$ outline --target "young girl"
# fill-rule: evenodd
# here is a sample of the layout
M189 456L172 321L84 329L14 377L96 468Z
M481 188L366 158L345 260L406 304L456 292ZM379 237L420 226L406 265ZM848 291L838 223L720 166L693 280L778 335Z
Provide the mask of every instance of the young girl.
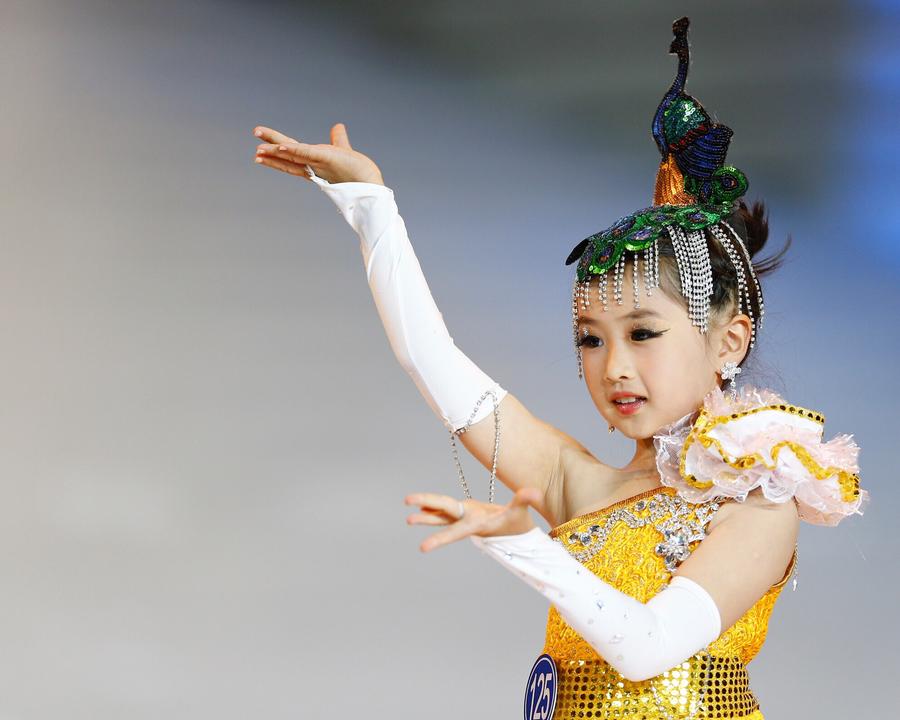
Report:
M472 500L460 468L465 500L428 492L408 495L404 502L421 507L407 522L444 527L420 544L423 552L465 538L551 600L545 645L526 682L525 718L763 718L745 668L761 647L774 602L796 566L798 520L830 526L862 509L869 495L859 487L856 446L849 435L822 442L824 419L819 413L789 404L773 392L735 383L765 315L759 276L775 268L784 252L765 262L753 262L769 234L761 202L750 208L740 199L748 187L742 171L723 163L732 131L712 121L698 101L684 92L689 60L686 17L674 22L671 52L679 57L678 73L653 118L652 131L662 156L652 206L625 217L575 246L566 263L577 261L572 310L578 369L598 410L610 426L635 441L634 458L622 469L604 464L575 439L535 417L455 346L429 291L390 190L373 160L351 148L344 124L331 128L331 144L308 144L258 126L257 162L316 183L333 201L360 238L368 281L393 351L437 416L491 474L490 503ZM493 504L494 476L515 492L508 506ZM531 507L553 527L548 535L533 524Z

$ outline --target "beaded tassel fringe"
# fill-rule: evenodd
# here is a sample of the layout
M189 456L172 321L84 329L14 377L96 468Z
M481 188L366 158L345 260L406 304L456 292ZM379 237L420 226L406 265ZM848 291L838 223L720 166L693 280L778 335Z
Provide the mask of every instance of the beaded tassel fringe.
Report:
M713 280L708 241L702 228L688 232L676 225L667 225L666 229L674 251L682 294L688 304L688 314L692 324L698 327L701 333L707 333L709 325L710 300L713 293ZM738 286L738 312L747 314L751 321L750 349L755 348L757 329L763 324L764 306L760 285L747 248L733 227L725 219L720 222L709 226L709 230L725 251L735 269ZM654 242L643 250L643 273L640 266L640 251L631 253L633 296L634 308L640 308L640 294L639 279L642 275L647 296L652 296L652 290L659 287L659 258L658 243ZM626 252L622 252L616 263L605 272L597 274L597 293L604 312L609 310L608 285L610 272L613 280L613 298L618 305L624 304L622 287L626 264ZM580 340L578 336L578 300L583 311L591 307L590 286L595 275L590 275L585 281L579 282L576 275L573 286L572 319L579 379L583 378L583 366ZM755 291L758 313L754 311L750 283Z
M608 284L609 271L595 275L591 275L583 282L579 282L576 275L573 285L572 315L573 335L577 358L579 379L583 378L583 368L581 347L578 335L578 312L579 300L582 311L591 308L590 287L593 278L597 276L597 285L598 299L601 303L603 311L609 310ZM647 296L651 296L654 289L659 287L659 256L656 242L643 250L643 273L640 267L641 251L631 252L633 298L634 308L640 308L640 298L641 292L639 279L642 274ZM613 297L617 305L624 304L622 287L626 264L626 254L624 251L611 270L613 274Z

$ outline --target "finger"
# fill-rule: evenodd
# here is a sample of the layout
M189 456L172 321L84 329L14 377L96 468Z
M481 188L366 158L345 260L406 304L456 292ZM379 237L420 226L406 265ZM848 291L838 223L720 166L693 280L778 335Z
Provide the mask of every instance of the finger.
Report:
M256 156L274 157L293 162L295 161L295 156L284 151L279 150L280 145L274 144L264 144L257 147L255 152Z
M286 146L278 144L260 144L256 150L256 155L261 156L274 157L291 162L302 164L307 164L309 163L296 155L297 154L279 148L285 148Z
M284 157L294 157L299 159L303 162L314 163L325 163L334 158L333 154L330 150L329 146L313 145L303 143L292 142L285 144L279 144L278 149L279 156Z
M445 530L433 534L420 544L420 549L424 552L428 552L442 546L446 545L464 538L471 534L472 530L461 523L454 523Z
M407 496L405 500L406 504L415 504L419 505L423 508L430 508L443 511L454 517L458 517L459 511L459 501L448 496L430 493L418 493Z
M434 509L425 507L427 508L422 508L422 512L433 515L440 515L447 516L448 514L446 510L440 509Z
M438 515L426 513L419 513L408 516L407 523L411 525L419 524L422 525L447 525L453 520L444 515Z
M298 141L271 128L264 126L257 126L254 130L254 135L270 143L275 143L298 142Z
M287 161L277 158L265 156L257 156L256 163L282 171L286 173L300 177L312 181L306 170L304 165L289 161Z
M331 143L336 146L348 149L352 149L349 140L346 127L343 123L336 123L331 129Z
M332 146L324 145L314 146L302 143L293 142L286 144L266 144L258 146L256 154L273 156L303 164L311 164L324 165L335 159L328 149Z
M324 166L328 163L312 159L307 154L300 152L294 152L291 146L266 144L258 147L256 153L258 157L262 156L276 158L289 162L295 163L301 166L306 165L314 165L318 167Z

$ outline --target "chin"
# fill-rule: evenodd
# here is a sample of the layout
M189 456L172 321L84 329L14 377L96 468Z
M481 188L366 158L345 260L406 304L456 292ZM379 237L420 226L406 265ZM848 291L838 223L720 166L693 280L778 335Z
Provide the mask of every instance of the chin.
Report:
M641 440L652 438L656 433L659 428L663 426L655 419L647 417L636 417L632 419L626 419L618 418L618 422L614 423L616 430L626 437L633 440Z
M628 421L622 422L622 418L618 418L616 422L612 422L616 430L616 432L629 439L638 439L642 434L638 423Z
M652 438L655 433L653 432L648 432L643 429L632 429L631 432L617 428L622 434L624 436L632 440L642 440Z

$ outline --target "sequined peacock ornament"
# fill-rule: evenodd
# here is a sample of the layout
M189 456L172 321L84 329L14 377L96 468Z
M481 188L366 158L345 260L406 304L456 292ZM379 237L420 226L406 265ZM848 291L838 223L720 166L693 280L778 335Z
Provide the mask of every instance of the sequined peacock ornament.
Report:
M752 322L751 348L755 345L756 331L764 316L764 307L760 288L746 245L733 227L739 199L748 189L748 181L743 172L724 163L733 130L713 121L700 102L685 92L690 57L687 33L690 19L684 16L673 23L673 40L668 51L679 58L675 80L660 102L652 121L652 133L662 157L656 180L653 204L619 219L607 229L589 236L576 245L567 258L565 265L577 262L573 293L573 329L580 378L582 369L577 320L579 298L584 309L590 306L590 282L598 276L598 294L604 310L608 310L608 271L612 270L615 302L622 305L622 284L628 252L631 253L634 306L639 308L639 278L642 274L648 296L659 286L659 239L665 234L671 242L678 267L682 294L687 299L690 320L704 333L708 328L709 301L713 288L708 242L719 242L734 266L738 283L739 312L747 313Z
M729 127L713 122L699 101L686 93L685 88L690 59L689 48L687 40L688 18L684 17L673 23L674 38L669 52L677 55L679 62L675 80L658 106L652 125L652 132L663 159L657 175L654 204L692 205L697 203L726 204L743 195L747 190L748 182L744 174L736 168L723 165L733 132Z

